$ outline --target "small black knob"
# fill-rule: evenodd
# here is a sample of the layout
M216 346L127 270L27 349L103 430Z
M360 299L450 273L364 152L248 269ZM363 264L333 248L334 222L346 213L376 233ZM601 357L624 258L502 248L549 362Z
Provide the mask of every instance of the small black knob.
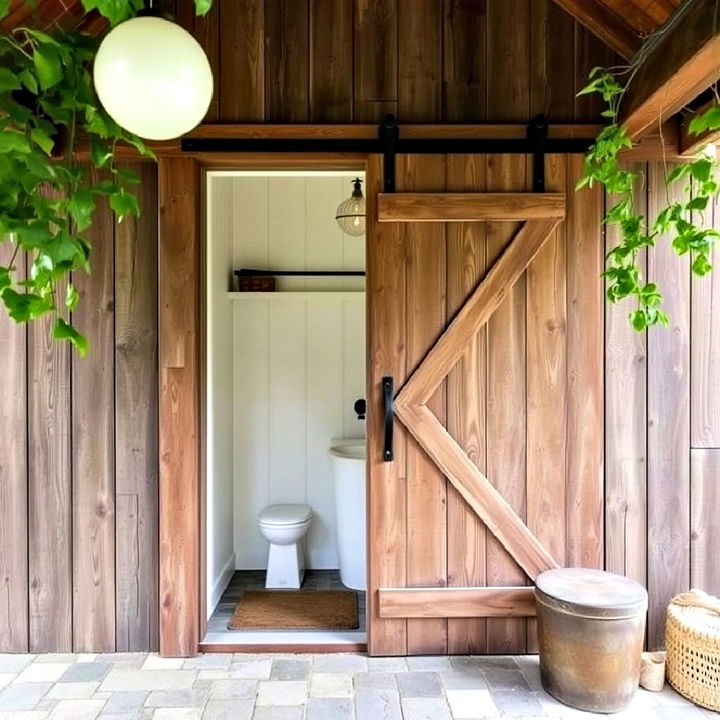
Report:
M357 399L354 404L354 410L357 415L359 420L364 420L366 416L367 410L367 406L366 401L364 398Z

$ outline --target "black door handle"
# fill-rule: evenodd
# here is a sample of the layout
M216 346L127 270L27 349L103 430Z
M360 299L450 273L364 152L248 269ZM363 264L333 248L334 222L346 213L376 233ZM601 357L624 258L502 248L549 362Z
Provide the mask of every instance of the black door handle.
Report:
M393 425L394 421L393 396L393 377L386 376L382 378L382 384L384 400L384 440L383 461L388 462L393 461Z

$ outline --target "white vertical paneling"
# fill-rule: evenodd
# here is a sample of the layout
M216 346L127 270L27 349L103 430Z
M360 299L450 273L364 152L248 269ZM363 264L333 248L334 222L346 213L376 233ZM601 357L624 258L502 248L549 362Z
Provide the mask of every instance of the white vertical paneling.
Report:
M306 497L305 474L306 429L305 425L306 387L306 300L301 299L292 302L270 303L269 344L269 490L270 503L302 503Z
M306 267L315 270L333 270L344 269L343 260L344 249L343 242L343 234L334 219L338 201L338 187L343 179L335 177L325 178L306 178ZM338 284L338 278L314 278L307 281L307 290L324 290L336 288Z
M261 299L235 304L234 317L234 392L228 387L228 392L233 396L235 411L234 422L235 550L237 568L261 568L266 561L266 547L259 533L257 522L258 513L269 503L270 414L269 325L269 302Z
M232 253L233 270L245 267L261 269L268 267L269 257L268 225L269 209L269 178L236 177L231 179L233 186L232 208L230 210L234 217L234 241Z
M301 177L272 177L269 182L268 212L269 266L273 269L283 270L306 269L306 180ZM306 279L278 278L277 285L278 290L303 290L306 285Z
M307 299L308 315L306 342L307 365L306 370L307 393L306 414L306 473L307 501L313 510L313 521L307 538L308 558L311 567L336 567L334 493L331 462L328 452L330 440L342 426L343 407L338 389L343 386L343 302Z
M342 394L343 420L342 424L343 436L348 438L365 437L365 420L358 419L353 407L356 400L366 396L365 363L365 295L358 292L358 297L342 301L343 309L342 327L343 361L343 381Z
M365 269L365 256L366 240L365 236L356 237L348 235L340 231L338 226L343 246L343 270ZM341 178L338 190L338 203L350 196L353 190L353 185L350 178ZM348 290L364 288L364 278L344 278L343 286Z

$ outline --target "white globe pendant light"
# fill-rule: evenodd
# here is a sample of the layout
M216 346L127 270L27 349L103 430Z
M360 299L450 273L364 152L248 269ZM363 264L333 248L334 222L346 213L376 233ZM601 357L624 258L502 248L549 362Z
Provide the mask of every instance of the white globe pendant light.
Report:
M207 112L213 94L213 78L209 62L201 46L188 32L178 25L155 15L149 14L122 22L109 32L100 45L94 64L94 84L101 103L110 116L123 128L143 138L151 140L165 140L179 137L199 124Z
M364 234L366 229L366 203L362 191L362 179L356 178L352 181L354 190L351 196L339 204L336 213L336 220L341 230L346 234L353 236L360 236Z

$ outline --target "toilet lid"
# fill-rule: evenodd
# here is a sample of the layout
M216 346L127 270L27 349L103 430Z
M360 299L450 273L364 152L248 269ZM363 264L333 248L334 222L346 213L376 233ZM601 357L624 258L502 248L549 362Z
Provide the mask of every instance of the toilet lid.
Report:
M311 509L309 505L305 504L274 504L266 507L259 515L259 522L271 525L288 525L297 524L307 521L311 516Z

